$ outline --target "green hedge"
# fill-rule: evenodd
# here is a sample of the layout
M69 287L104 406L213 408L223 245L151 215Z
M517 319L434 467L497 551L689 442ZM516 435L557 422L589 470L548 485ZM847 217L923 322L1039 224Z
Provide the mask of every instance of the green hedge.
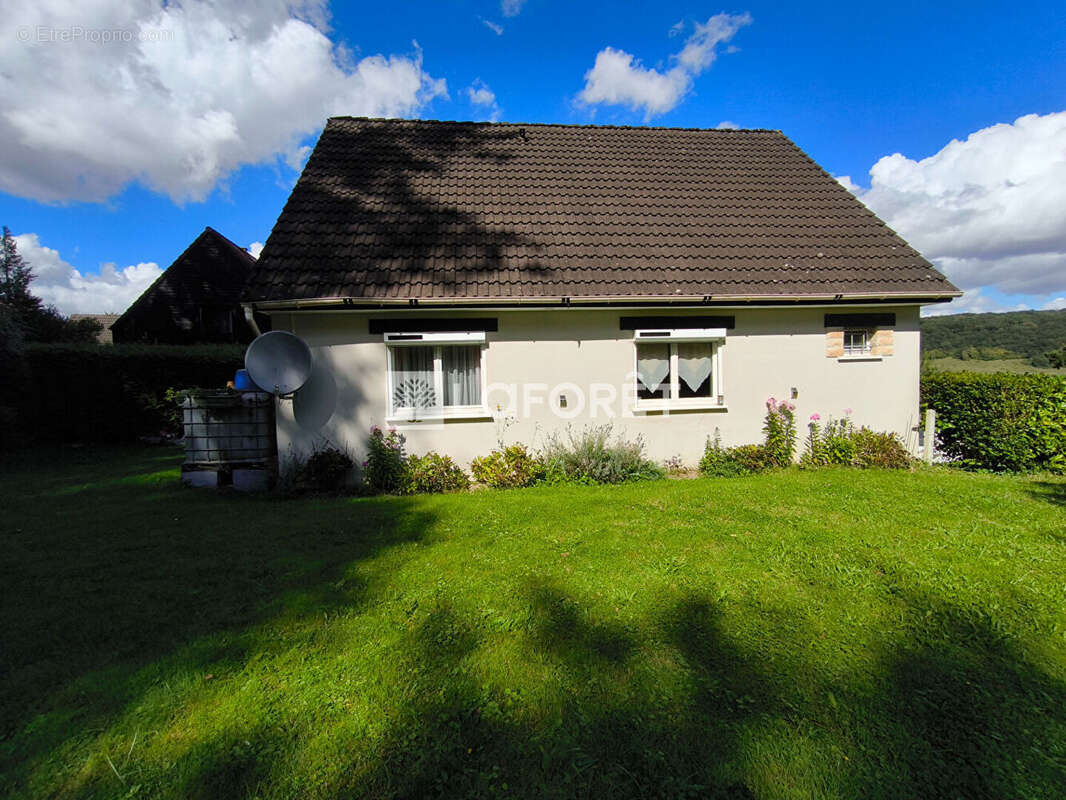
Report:
M37 344L27 346L23 358L26 367L16 401L19 427L24 441L95 442L116 442L130 440L145 434L155 434L174 425L164 398L167 388L222 388L242 365L244 348L240 346L206 345L202 346Z
M933 408L937 413L938 445L941 450L967 468L1003 471L1066 470L1066 377L1036 374L1018 374L930 373L922 376L921 393L923 410Z

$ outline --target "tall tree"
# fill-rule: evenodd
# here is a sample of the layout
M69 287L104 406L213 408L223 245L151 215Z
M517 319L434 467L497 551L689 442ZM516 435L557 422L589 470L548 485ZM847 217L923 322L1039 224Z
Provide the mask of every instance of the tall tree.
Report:
M102 325L94 320L72 321L62 315L54 306L44 305L41 299L30 293L29 287L35 277L31 267L17 251L17 244L8 227L4 226L0 251L0 306L19 329L22 337L27 341L50 342L95 342Z
M20 316L40 310L41 300L29 293L29 286L34 278L31 267L25 263L17 248L17 244L8 227L4 225L2 240L0 247L0 301Z

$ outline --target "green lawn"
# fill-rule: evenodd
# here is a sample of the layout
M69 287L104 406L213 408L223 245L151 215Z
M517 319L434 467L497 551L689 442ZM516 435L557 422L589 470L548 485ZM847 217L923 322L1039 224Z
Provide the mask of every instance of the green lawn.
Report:
M6 459L1 471L0 793L18 797L308 798L387 797L1053 798L1066 796L1066 482L1057 478L976 475L937 470L908 473L797 470L742 479L662 481L619 487L552 488L380 500L247 498L178 488L177 459L166 450L67 450Z
M1037 373L1066 376L1066 369L1034 366L1025 358L989 360L970 359L966 360L950 357L934 359L929 360L929 366L935 369L950 372L965 372L988 373L1004 372L1011 373Z

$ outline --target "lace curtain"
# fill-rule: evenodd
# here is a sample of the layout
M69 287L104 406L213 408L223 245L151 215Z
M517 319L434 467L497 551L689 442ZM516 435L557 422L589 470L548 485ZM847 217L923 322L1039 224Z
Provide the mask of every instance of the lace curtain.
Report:
M678 366L678 374L680 379L692 392L696 392L712 373L711 344L703 342L694 343L681 343L677 344Z
M663 382L668 379L670 370L670 361L669 344L641 344L638 348L637 372L640 382L648 392L655 393Z
M444 389L444 406L471 405L480 405L481 375L480 371L481 357L481 347L475 346L448 346L442 348L442 361Z
M397 347L392 349L393 379L393 405L397 408L431 408L438 405L434 387L434 351L432 347Z

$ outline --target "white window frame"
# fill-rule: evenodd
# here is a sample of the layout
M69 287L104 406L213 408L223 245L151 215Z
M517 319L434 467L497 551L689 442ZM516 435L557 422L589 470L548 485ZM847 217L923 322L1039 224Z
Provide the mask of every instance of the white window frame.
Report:
M726 410L723 377L723 363L722 350L726 340L726 329L639 329L634 332L633 373L634 410L641 411L689 410L702 409ZM706 342L711 345L712 370L711 375L711 393L708 397L680 398L680 381L676 343ZM639 345L652 344L669 343L670 363L670 398L647 399L639 397Z
M842 341L844 358L866 358L872 356L873 346L873 340L876 334L876 330L868 328L853 327L843 329L843 337ZM856 349L848 344L849 336L853 336L860 333L863 337L863 345L861 349Z
M386 379L386 419L391 422L412 422L428 420L485 418L490 416L486 401L487 390L486 367L487 340L484 331L465 331L436 333L422 332L397 332L384 334L387 358ZM393 353L397 348L431 346L434 352L434 395L441 400L441 405L431 408L397 407L393 405L394 389L393 381L394 369ZM469 345L480 344L480 404L444 406L443 347L451 345Z

